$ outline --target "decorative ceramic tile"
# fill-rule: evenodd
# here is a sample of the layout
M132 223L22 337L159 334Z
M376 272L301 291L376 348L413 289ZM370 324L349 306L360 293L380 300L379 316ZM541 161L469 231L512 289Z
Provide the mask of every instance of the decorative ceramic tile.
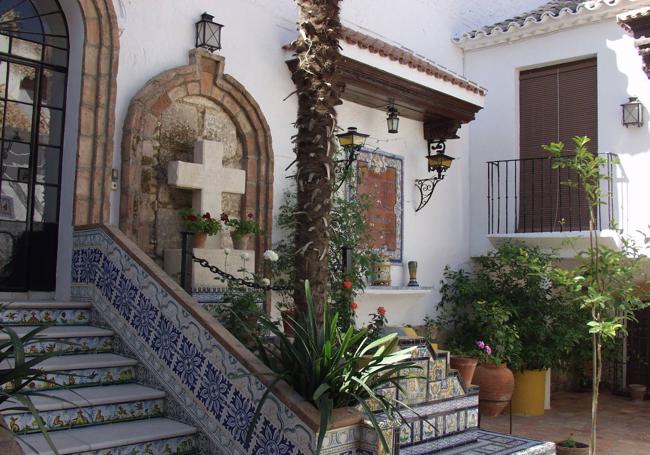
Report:
M34 356L56 351L63 352L68 354L77 353L89 353L112 352L112 337L71 337L69 338L58 338L55 340L50 339L44 340L36 340L25 345L27 355Z
M0 311L0 321L6 325L35 325L39 324L62 325L72 325L85 324L89 320L90 314L90 310L86 309L6 309Z
M466 429L466 417L467 411L463 410L464 411L459 411L458 416L458 427L459 431L462 431Z
M163 416L164 399L156 399L126 403L99 405L40 412L40 417L43 421L46 428L51 430L134 420L155 417ZM20 414L6 416L5 420L14 433L28 433L40 431L36 420L31 413L22 413Z
M64 371L52 373L46 373L41 381L33 381L28 386L29 391L48 390L65 387L69 388L73 387L102 385L126 383L132 382L135 376L134 368L128 365L124 367L114 367L106 368L86 369L70 371ZM6 390L8 387L8 383L3 386Z
M192 455L196 454L194 437L180 437L175 438L125 446L120 447L80 453L79 455L151 455L155 454L166 455Z
M430 369L429 380L442 380L446 378L447 374L446 367L446 361L442 359L438 359L433 361Z
M473 428L478 427L478 409L468 409L467 412L467 422L466 424L467 428Z
M454 413L446 415L445 418L445 434L453 433L458 431L458 420L457 413L454 412Z
M432 441L400 449L400 455L417 455L434 452L440 455L504 455L508 454L527 455L548 455L555 454L555 444L509 435L502 435L481 430L477 430L458 434Z
M411 426L410 424L404 424L400 427L399 440L400 444L407 444L411 442L412 431Z
M231 453L246 453L278 443L277 453L295 454L313 452L315 433L271 393L257 423L250 447L245 445L245 433L252 419L254 409L266 388L222 345L210 333L182 304L169 294L164 286L105 233L97 229L77 232L74 237L72 292L76 300L92 300L97 310L147 369L160 378L170 396L183 405L193 423L219 447L228 447Z

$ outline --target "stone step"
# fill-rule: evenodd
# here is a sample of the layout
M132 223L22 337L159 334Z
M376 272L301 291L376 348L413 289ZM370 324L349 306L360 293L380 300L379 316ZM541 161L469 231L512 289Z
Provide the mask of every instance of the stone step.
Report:
M74 325L85 324L89 322L91 311L89 305L82 307L61 307L55 308L46 306L40 307L24 307L11 305L0 309L0 323L10 326L31 325L45 324L52 325Z
M25 350L28 355L34 356L54 351L58 351L66 353L99 352L110 352L113 347L113 331L97 327L82 325L61 325L57 326L48 327L36 335L36 337L25 346ZM18 336L22 337L38 326L30 325L13 327ZM0 342L5 341L9 339L9 335L4 332L0 332Z
M478 427L478 395L474 394L419 405L400 410L403 421L399 429L399 443L401 447L434 440L456 434L463 433ZM381 413L377 416L381 420Z
M545 442L512 435L502 434L478 429L474 431L452 436L435 441L431 441L399 449L400 455L423 455L427 454L448 455L491 455L552 455L556 453L555 444L550 442Z
M32 397L32 401L45 425L48 430L57 430L92 425L157 417L162 417L164 410L165 393L159 390L136 384L114 385L90 387L73 390L57 390L44 392L47 396L38 395ZM20 403L11 400L1 405L0 409L9 428L15 433L28 433L40 431L35 419L30 412L9 409L17 406L21 407Z
M35 381L28 386L28 390L32 391L56 389L64 386L69 388L102 385L127 383L134 382L137 360L110 353L91 354L74 354L46 359L36 367L44 371L45 375L44 381ZM7 369L12 367L14 363L13 358L0 362L0 369Z
M104 455L109 453L116 454L143 455L147 454L166 455L188 455L197 453L194 435L197 430L193 427L174 420L163 418L154 418L150 419L106 425L98 425L53 432L49 433L59 454L64 455L76 454L83 455ZM36 433L24 436L19 443L23 448L26 455L55 455L41 434Z
M92 308L92 304L87 301L66 301L44 300L33 301L27 300L22 301L0 302L0 306L4 305L10 309L88 309Z

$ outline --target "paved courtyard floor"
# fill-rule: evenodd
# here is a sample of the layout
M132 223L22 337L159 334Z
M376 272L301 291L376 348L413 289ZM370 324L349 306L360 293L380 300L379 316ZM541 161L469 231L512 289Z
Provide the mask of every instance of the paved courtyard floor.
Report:
M629 398L617 396L604 392L601 396L599 412L598 439L597 454L602 455L650 455L650 401L639 403L632 403ZM513 434L548 441L556 441L564 439L573 433L575 439L581 442L588 442L590 426L590 413L591 397L590 393L577 393L559 392L552 395L551 410L546 411L545 416L535 417L513 417ZM483 417L481 421L481 429L499 432L508 432L509 418L506 413L494 418Z

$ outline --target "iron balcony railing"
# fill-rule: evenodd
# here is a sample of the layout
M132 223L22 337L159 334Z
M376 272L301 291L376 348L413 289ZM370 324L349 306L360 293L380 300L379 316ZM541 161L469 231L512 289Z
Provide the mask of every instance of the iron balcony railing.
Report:
M488 205L488 234L583 231L589 229L589 210L583 189L574 171L567 169L553 169L551 158L546 157L487 161L488 183L487 199ZM606 153L601 155L606 158L601 173L604 177L600 183L603 195L601 204L595 210L597 229L601 230L613 228L616 214L614 208L614 165L618 162L616 154ZM578 183L576 187L562 184L569 180Z

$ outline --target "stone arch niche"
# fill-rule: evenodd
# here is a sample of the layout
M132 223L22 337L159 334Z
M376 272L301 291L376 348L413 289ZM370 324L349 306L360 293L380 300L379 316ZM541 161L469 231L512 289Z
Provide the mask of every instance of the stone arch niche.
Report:
M269 127L258 105L244 87L231 76L224 73L225 58L200 49L190 50L188 65L169 70L150 80L132 100L125 120L122 144L122 180L120 214L120 228L154 259L162 263L164 250L180 247L180 221L177 210L191 206L192 192L167 185L167 168L170 161L192 161L193 144L200 138L224 143L223 167L246 170L246 187L244 195L223 194L222 207L231 215L244 217L251 212L267 235L256 238L255 250L258 270L264 250L270 247L272 222L273 188L273 154Z

